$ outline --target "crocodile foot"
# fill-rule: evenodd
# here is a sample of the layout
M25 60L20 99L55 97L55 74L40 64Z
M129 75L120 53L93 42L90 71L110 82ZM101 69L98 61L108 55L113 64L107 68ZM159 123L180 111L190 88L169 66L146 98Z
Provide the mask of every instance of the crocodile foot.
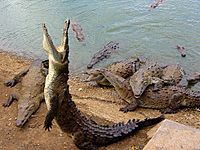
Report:
M8 100L1 105L4 107L9 107L11 105L13 101L18 99L16 95L15 94L11 94L8 99Z
M16 81L12 79L12 80L5 81L4 84L5 86L9 87L13 87L18 83Z
M50 131L51 128L52 130L52 125L53 125L51 120L50 122L48 118L47 120L47 116L44 123L44 127L42 127L46 130Z
M125 113L129 112L130 111L134 111L137 107L137 103L133 102L134 103L129 104L124 107L120 108L120 112L121 111Z

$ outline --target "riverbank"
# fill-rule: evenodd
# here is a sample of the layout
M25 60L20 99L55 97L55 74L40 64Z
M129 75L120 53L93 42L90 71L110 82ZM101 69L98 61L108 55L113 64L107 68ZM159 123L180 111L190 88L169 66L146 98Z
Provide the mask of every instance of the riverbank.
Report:
M15 101L9 108L5 108L1 106L0 113L0 149L6 149L26 150L24 149L34 150L38 149L43 150L47 149L51 150L58 149L66 149L75 150L77 149L73 143L71 137L68 136L60 131L58 127L54 123L53 128L50 132L44 130L43 125L44 119L47 111L45 103L43 103L37 112L36 112L22 129L16 127L15 122L17 114L17 102ZM151 117L156 116L160 114L158 111L149 109L138 109L134 112L132 112L125 114L117 110L124 105L115 92L114 89L103 88L97 87L92 87L81 81L79 77L75 75L71 75L69 83L70 85L70 92L72 93L73 99L81 110L89 117L100 123L108 124L113 122L126 121L132 118L143 119L147 117ZM20 71L26 68L31 62L31 60L24 57L20 57L6 52L0 51L0 94L0 102L1 104L7 99L9 94L16 91L21 88L19 84L14 88L9 88L4 86L3 82L11 78ZM139 131L134 135L124 140L100 149L113 150L119 149L130 150L133 145L135 149L142 149L149 140L152 131L150 127ZM176 121L183 124L198 128L200 128L200 117L199 112L194 109L185 109L175 114L166 115L166 118Z

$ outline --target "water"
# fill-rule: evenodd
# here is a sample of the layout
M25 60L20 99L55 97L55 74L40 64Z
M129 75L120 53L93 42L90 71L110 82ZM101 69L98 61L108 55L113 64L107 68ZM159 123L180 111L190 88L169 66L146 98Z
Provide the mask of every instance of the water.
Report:
M182 65L187 72L200 70L200 0L165 0L164 3L157 8L149 12L149 5L153 0L101 0L103 1L97 0L61 0L57 1L53 0L0 0L0 48L5 50L14 52L18 54L24 54L30 57L37 57L46 58L46 54L43 52L42 43L41 23L45 22L47 26L55 44L59 45L64 20L68 18L79 23L83 28L86 38L85 43L81 43L76 40L74 34L71 30L69 34L70 40L70 49L71 71L78 72L85 69L91 58L94 53L102 48L107 43L110 41L116 41L120 43L120 50L112 55L111 58L101 62L101 63L96 66L103 66L111 62L136 55L144 55L152 58L160 62L178 63ZM183 59L175 48L177 44L183 45L187 49L186 52L187 56Z

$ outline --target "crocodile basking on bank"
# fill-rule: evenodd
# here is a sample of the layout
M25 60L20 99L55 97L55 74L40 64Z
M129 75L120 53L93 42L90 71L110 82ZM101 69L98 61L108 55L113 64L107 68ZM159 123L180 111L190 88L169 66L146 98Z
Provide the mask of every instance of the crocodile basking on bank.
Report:
M143 62L138 58L131 58L127 60L118 61L111 64L105 67L114 74L118 75L124 78L127 78L133 75L140 67L140 66ZM108 86L112 86L108 80L103 76L99 70L99 68L95 68L93 69L87 70L86 73L90 76L84 81L89 82L94 81L98 84L96 85Z
M45 119L44 128L49 130L52 126L52 120L55 119L58 125L63 132L73 135L73 140L77 147L81 149L90 150L96 150L100 146L109 144L119 140L133 133L137 129L157 123L163 120L163 116L155 118L142 120L144 121L134 120L134 119L129 121L125 124L121 122L113 125L99 125L92 120L85 117L77 108L75 104L72 99L70 92L69 94L68 76L69 72L68 68L69 62L68 57L69 53L68 38L68 29L70 24L70 20L66 20L64 24L63 35L63 41L60 47L59 52L55 47L44 23L42 26L43 32L43 47L46 51L48 55L49 61L49 72L46 78L44 94L45 96L45 101L47 105L48 111Z
M140 107L158 109L165 113L175 112L178 109L182 107L200 107L200 91L194 92L181 86L165 86L161 88L155 92L153 86L149 86L144 92L141 96L140 98L136 99L132 90L132 88L128 80L125 79L106 70L107 69L102 69L101 71L104 76L114 87L120 97L128 103L129 104L125 107L120 109L120 110L125 112L129 111L134 110L139 106ZM198 76L195 77L198 78Z
M157 63L147 59L142 58L138 58L119 61L111 64L104 68L106 69L112 73L116 75L120 76L126 79L130 78L129 82L132 88L133 93L136 98L139 98L148 86L154 84L154 89L155 91L162 87L166 85L177 85L185 87L187 87L188 83L188 80L186 79L186 75L183 69L177 64L162 66ZM94 81L99 85L108 86L112 86L112 85L104 76L101 72L101 68L95 68L97 69L92 69L86 72L89 76L85 81L90 82L90 81Z
M36 112L39 107L40 107L40 103L44 100L44 94L43 94L45 78L45 70L44 66L40 66L46 62L41 62L40 60L36 60L32 62L32 63L29 67L29 68L22 71L16 75L13 79L9 80L4 83L7 86L12 87L16 85L16 84L20 82L22 83L21 88L19 92L19 96L18 94L11 94L8 99L3 105L5 107L9 107L14 100L18 100L18 113L17 117L16 124L17 127L21 127L24 125L34 112Z

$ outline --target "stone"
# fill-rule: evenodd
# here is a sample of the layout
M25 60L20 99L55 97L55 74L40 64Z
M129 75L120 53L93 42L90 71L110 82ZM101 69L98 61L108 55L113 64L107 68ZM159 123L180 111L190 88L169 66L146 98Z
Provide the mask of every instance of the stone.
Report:
M155 133L154 135L144 148L143 150L200 150L200 130L192 127L188 126L169 120L165 119L161 124L161 125Z

